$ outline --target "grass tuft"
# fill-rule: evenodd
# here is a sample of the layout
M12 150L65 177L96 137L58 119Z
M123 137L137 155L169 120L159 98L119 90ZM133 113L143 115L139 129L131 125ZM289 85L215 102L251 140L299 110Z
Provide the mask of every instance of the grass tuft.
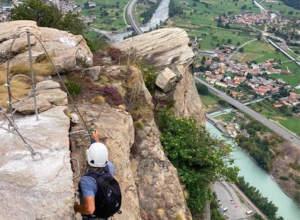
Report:
M134 122L135 127L140 130L142 130L144 128L144 124L140 121L135 121L137 122Z
M33 71L35 76L43 76L54 75L56 74L51 64L52 63L48 63L44 62L42 63L34 63L33 66ZM31 76L31 72L30 65L29 63L19 63L12 66L11 66L10 70L10 74L14 75L19 74L23 74L29 76Z
M183 214L179 213L178 212L175 216L175 219L178 220L186 220L185 216Z
M165 213L164 209L157 209L156 214L157 216L161 217L165 215Z
M105 102L105 98L102 96L94 96L96 97L92 98L91 102L94 104L101 104Z
M30 92L31 84L30 80L27 79L23 77L17 77L10 82L11 86L11 91L12 95L18 99L22 99L26 97L29 93ZM7 82L7 73L3 65L0 68L0 104L3 108L7 108L8 106L6 102L9 100L7 87L5 85ZM16 100L12 100L13 103L17 101Z

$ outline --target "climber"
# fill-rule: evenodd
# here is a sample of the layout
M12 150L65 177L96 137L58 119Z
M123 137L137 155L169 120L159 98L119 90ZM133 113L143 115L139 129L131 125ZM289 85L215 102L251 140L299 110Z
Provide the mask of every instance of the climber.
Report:
M69 134L69 149L71 153L74 147L73 143L71 139L70 134L72 132L72 128L76 126L78 123L79 125L79 118L77 114L75 113L69 113L68 115L70 119Z
M95 217L91 216L96 210L95 200L98 189L97 180L91 176L95 175L99 177L100 176L109 173L112 177L114 176L115 168L114 164L108 161L108 151L106 146L99 141L99 130L93 130L91 134L93 140L91 145L86 151L88 171L81 179L78 184L80 204L77 202L75 202L74 207L75 212L81 213L83 220L89 220L96 219Z

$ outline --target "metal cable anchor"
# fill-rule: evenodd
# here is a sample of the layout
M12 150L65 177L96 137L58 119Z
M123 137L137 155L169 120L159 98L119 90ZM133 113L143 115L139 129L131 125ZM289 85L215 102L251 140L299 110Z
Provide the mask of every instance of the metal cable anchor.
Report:
M39 155L42 161L43 159L43 157L41 153L37 152L36 153L33 149L30 145L31 144L26 143L25 145L31 153L31 156L34 161L38 161L34 158L36 155Z

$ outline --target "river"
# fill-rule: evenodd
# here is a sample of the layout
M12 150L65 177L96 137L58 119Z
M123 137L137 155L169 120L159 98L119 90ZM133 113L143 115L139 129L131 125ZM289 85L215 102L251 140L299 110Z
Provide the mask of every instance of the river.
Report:
M159 6L156 10L151 19L148 23L140 27L143 32L148 31L152 28L154 28L162 22L163 22L168 19L169 13L169 4L170 0L162 0L161 4ZM123 38L132 34L134 32L132 31L128 31L121 33L114 36L112 37L116 40L114 41L119 41L123 40Z
M278 207L277 215L282 217L286 220L300 220L300 208L284 193L276 182L263 170L246 154L239 148L230 140L223 137L221 132L210 123L206 121L206 127L211 136L215 138L226 140L226 142L232 145L234 150L231 155L235 160L235 166L240 168L239 176L243 176L246 182L248 182L250 186L252 186L259 190L262 196L268 198L274 205Z
M271 202L278 207L277 215L282 217L286 220L300 220L300 208L283 192L275 181L263 170L246 154L237 147L231 140L225 139L220 131L211 124L212 123L206 122L206 127L209 133L215 138L224 139L233 146L234 150L231 155L235 160L235 166L240 168L239 176L243 176L245 180L252 186L258 189L263 197L267 197L269 201L273 201ZM140 28L144 31L147 31L151 28L155 27L160 24L161 21L165 21L168 17L168 7L170 0L163 0L159 7L157 9L150 22L143 27ZM113 36L118 41L122 40L124 37L132 34L132 31L126 32ZM229 113L232 109L231 108L224 110ZM265 9L258 4L263 11Z

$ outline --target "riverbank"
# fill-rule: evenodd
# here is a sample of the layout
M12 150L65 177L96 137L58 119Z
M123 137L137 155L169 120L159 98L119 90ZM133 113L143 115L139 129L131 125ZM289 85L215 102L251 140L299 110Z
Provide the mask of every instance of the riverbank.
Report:
M279 148L280 148L282 152L282 156L276 157L272 164L272 168L270 172L270 175L272 175L277 184L278 184L284 193L292 199L299 208L300 208L300 201L296 201L295 197L297 193L300 194L299 188L300 184L296 181L298 180L299 181L297 177L300 177L300 171L295 169L291 168L291 164L295 163L299 158L300 152L297 147L292 144L288 142L284 142L280 144Z
M240 168L239 176L243 176L246 182L251 186L255 187L260 192L262 196L268 198L274 205L278 207L277 215L282 217L286 220L295 220L299 218L300 214L300 210L296 203L290 198L293 197L289 194L286 194L279 184L271 178L271 174L276 180L278 177L272 173L270 174L260 168L252 158L250 157L229 139L225 138L220 131L211 124L207 123L206 127L210 134L217 138L223 139L225 141L229 144L233 146L233 151L230 156L236 161L234 165ZM275 173L280 174L274 169ZM286 149L288 150L292 152L292 149ZM281 171L284 172L284 170Z

